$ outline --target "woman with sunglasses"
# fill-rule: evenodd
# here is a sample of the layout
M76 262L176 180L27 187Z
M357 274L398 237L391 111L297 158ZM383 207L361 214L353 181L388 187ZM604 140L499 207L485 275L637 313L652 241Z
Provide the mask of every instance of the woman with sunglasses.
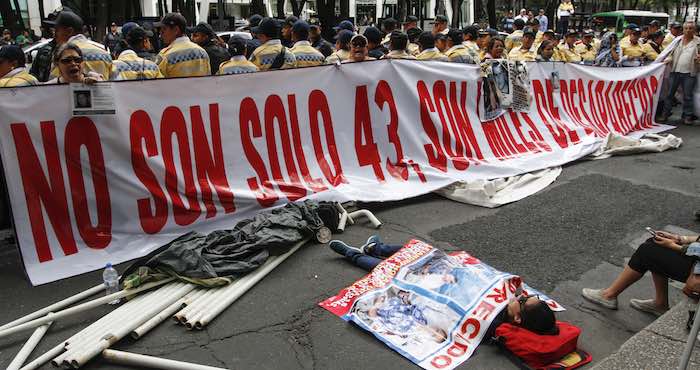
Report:
M54 64L58 66L60 76L49 81L45 84L54 84L77 83L91 84L105 79L100 74L93 72L84 72L84 63L82 51L76 44L68 43L61 46L56 53L54 57Z
M350 58L345 60L340 63L348 63L366 61L373 60L377 59L368 56L368 41L366 37L360 34L353 36L350 42Z

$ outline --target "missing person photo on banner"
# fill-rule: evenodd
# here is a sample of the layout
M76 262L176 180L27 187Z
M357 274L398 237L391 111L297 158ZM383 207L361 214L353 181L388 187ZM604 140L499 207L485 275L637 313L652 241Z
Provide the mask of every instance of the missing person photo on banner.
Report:
M481 121L487 121L495 119L505 113L506 109L510 106L512 98L512 89L510 82L508 64L507 60L488 60L481 65L483 79L482 92L483 115Z
M517 112L529 112L530 110L532 100L530 79L526 63L521 61L509 62L509 70L512 93L512 101L509 108Z
M71 92L70 96L71 100L71 110L73 116L108 115L114 115L116 111L111 83L100 83L91 85L81 84L70 84Z

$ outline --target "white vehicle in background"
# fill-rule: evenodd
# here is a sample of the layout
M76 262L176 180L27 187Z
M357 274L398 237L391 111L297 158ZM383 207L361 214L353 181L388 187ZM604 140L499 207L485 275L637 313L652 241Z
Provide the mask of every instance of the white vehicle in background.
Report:
M228 42L228 40L232 37L237 36L248 40L252 39L252 35L248 32L240 31L221 31L223 32L218 32L216 33L223 41Z
M31 68L31 65L39 50L40 49L49 43L53 39L43 39L35 43L24 47L23 46L23 51L25 55L27 67L28 69Z

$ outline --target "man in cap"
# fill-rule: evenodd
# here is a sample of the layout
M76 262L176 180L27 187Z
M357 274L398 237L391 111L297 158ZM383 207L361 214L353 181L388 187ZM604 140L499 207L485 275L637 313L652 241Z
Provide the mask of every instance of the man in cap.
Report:
M393 18L387 18L383 20L382 25L383 31L385 35L384 39L381 42L382 45L388 48L390 43L390 36L392 32L396 29L398 25L398 21Z
M328 57L333 53L334 49L333 45L322 37L322 32L321 27L317 24L310 24L309 36L309 40L312 46L324 55L324 57Z
M491 39L491 35L489 31L486 29L480 29L478 33L477 46L478 44L479 50L479 60L484 60L484 58L487 53L487 51L488 45Z
M216 74L220 65L230 59L230 56L226 47L221 46L218 37L211 26L204 22L200 22L195 28L192 34L192 41L194 42L204 49L208 55L210 64L211 73Z
M433 23L433 27L432 31L433 35L441 34L445 35L449 32L448 23L448 18L444 15L436 15L436 16Z
M47 16L46 20L42 21L42 37L47 37L50 35L52 39L44 46L38 49L31 65L29 73L36 77L39 82L45 82L50 79L53 62L53 54L56 47L56 41L53 37L53 24L50 22L54 22L59 12L55 11Z
M581 62L581 57L576 52L575 48L575 44L578 34L575 30L571 30L567 32L563 41L558 47L559 52L561 57L563 61L571 63L576 63Z
M337 26L333 27L334 31L338 33L342 30L346 30L350 31L354 33L355 31L354 25L351 21L347 20L342 20Z
M591 64L594 62L597 55L598 49L594 42L594 35L592 30L586 30L583 35L581 42L575 45L575 50L576 52L584 63Z
M619 43L621 48L625 46L629 43L630 36L634 31L634 30L639 28L639 26L634 23L629 23L625 28L623 32L623 37L621 38Z
M422 32L421 28L416 27L412 27L414 28L409 28L406 32L409 42L407 48L408 53L413 56L417 56L420 52L419 46L416 41Z
M440 61L447 62L448 58L435 46L435 36L430 31L426 31L420 34L418 39L418 43L420 47L420 52L416 58L416 59L421 60L425 60Z
M112 70L110 80L137 80L161 78L163 77L157 64L152 61L139 56L137 52L143 52L151 49L150 43L150 39L153 35L152 31L147 31L139 26L131 28L125 39L126 41L126 48L121 51L117 59L113 61Z
M284 46L288 48L292 48L294 44L292 37L292 28L295 23L299 20L296 16L292 15L286 17L283 23L281 33L281 41Z
M627 43L621 46L622 54L622 59L623 65L632 66L637 66L641 64L645 57L643 48L640 42L641 36L641 30L638 28L632 30Z
M670 26L670 31L665 37L662 46L665 48L677 37L681 36L683 33L683 26L678 22L672 22Z
M479 31L478 26L471 25L463 28L463 35L464 39L463 44L467 49L472 58L476 63L480 63L480 52L479 47L476 41L478 40L478 33Z
M176 77L190 77L211 75L211 67L209 57L206 51L200 46L193 42L184 34L187 27L185 18L179 13L168 13L155 26L160 28L160 33L164 43L169 45L162 49L158 55L156 61L162 74L167 78Z
M253 31L253 29L257 27L263 18L260 14L252 14L248 19L248 29L252 35L252 39L246 39L246 57L250 57L255 49L257 49L261 44L260 40L258 39Z
M113 58L117 57L116 51L117 53L117 46L121 40L123 38L118 31L117 23L111 22L110 29L103 39L103 44L111 53Z
M363 34L368 42L368 55L373 58L380 59L384 57L389 51L386 47L381 44L382 38L381 31L375 27L371 26L366 28Z
M535 61L536 57L536 50L534 50L533 46L535 38L535 34L532 30L528 30L523 33L522 41L520 46L511 50L508 54L508 59L514 61Z
M55 39L58 46L68 43L74 44L81 50L86 72L94 72L101 75L104 80L108 80L111 74L112 60L110 53L105 50L103 45L89 40L82 34L83 20L73 12L64 10L59 13L55 20L45 22L55 26ZM58 67L54 66L51 73L51 78L56 78L59 74Z
M293 24L291 31L291 38L294 43L290 51L294 54L297 63L297 67L304 67L315 66L323 64L325 60L325 58L321 52L314 48L308 40L309 36L310 26L306 21L298 20Z
M288 49L282 45L280 38L280 26L277 20L273 18L265 17L257 27L253 29L259 40L261 41L262 45L256 49L250 57L250 61L258 67L261 71L292 68L296 67L296 59L293 53Z
M418 28L418 19L417 17L412 15L408 15L403 25L404 33L405 31L408 35L408 30L412 29L413 28Z
M20 46L12 45L0 46L0 88L5 88L25 86L37 85L38 81L35 77L27 72L25 68L25 56Z
M447 35L447 49L444 54L448 57L449 62L460 63L475 64L478 62L474 60L468 49L463 44L463 34L461 30L455 29L450 29Z
M441 33L436 33L438 34L433 34L435 41L435 46L440 52L444 54L448 49L447 42L447 36Z
M657 32L650 34L647 42L642 45L642 47L645 57L646 61L652 62L656 60L656 59L663 50L662 43L663 43L664 35L661 31L657 31Z
M222 75L236 74L253 73L259 71L258 67L246 59L246 52L247 44L245 40L239 36L232 36L228 42L228 50L231 57L229 61L222 63L219 67L217 74Z
M506 53L509 53L512 49L520 47L521 41L523 36L525 23L523 19L516 19L514 22L514 30L511 34L507 36L504 43L505 45Z
M653 20L649 23L648 28L649 26L649 35L660 31L660 22L657 20Z
M357 34L359 35L354 35L350 42L351 48L350 50L351 54L350 58L343 61L342 63L349 63L366 61L373 60L377 60L368 55L368 42L365 36Z
M388 54L383 58L388 59L417 59L413 56L407 52L408 38L407 34L399 30L394 30L390 36L390 50Z
M333 64L342 62L345 60L350 58L350 53L351 47L350 42L355 33L346 29L342 29L336 36L336 48L335 52L326 58L326 64Z

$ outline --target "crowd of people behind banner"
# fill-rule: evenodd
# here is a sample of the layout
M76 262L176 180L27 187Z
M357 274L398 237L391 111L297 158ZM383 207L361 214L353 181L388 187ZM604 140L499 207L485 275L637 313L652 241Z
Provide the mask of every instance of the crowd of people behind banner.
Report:
M169 13L154 25L160 37L155 37L153 32L133 22L124 23L119 34L117 24L112 23L110 31L101 43L90 40L81 17L67 10L61 11L53 20L45 21L45 26L53 29L54 38L36 53L30 70L25 69L25 52L9 37L0 49L0 87L14 87L44 83L89 83L95 81L185 77L249 73L260 71L366 61L380 59L409 59L474 64L497 60L576 63L606 67L634 67L661 60L672 65L665 99L657 121L663 121L670 116L675 94L679 87L683 90L683 118L685 123L692 124L695 118L692 105L696 69L700 61L700 42L694 22L671 23L668 30L663 30L657 20L645 25L628 24L620 40L614 30L586 30L581 34L568 28L568 18L574 11L570 0L564 0L558 10L558 29L567 30L560 34L548 28L549 22L542 9L537 17L523 9L517 17L506 16L502 24L507 33L490 28L481 28L476 24L460 29L450 28L448 18L437 14L430 31L420 30L416 16L408 16L403 24L392 18L384 19L380 27L368 26L359 34L357 26L348 20L341 21L334 29L334 44L323 39L320 25L290 16L283 20L253 15L248 18L250 38L234 35L225 43L206 22L189 29L186 20L180 13Z

